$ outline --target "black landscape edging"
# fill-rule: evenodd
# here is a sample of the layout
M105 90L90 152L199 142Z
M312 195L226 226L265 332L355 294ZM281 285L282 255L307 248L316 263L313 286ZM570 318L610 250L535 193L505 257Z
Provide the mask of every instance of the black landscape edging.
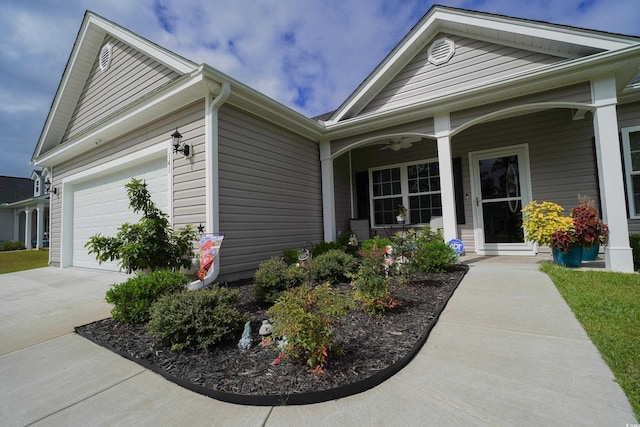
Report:
M339 399L360 393L375 387L393 376L406 366L422 348L454 293L466 274L465 272L439 309L423 335L416 343L409 353L392 365L361 381L327 390L303 393L297 393L286 395L248 395L217 391L192 383L181 378L171 375L156 365L135 357L125 352L119 350L106 343L100 342L93 337L83 333L76 326L75 333L101 346L162 376L166 379L186 389L214 399L230 403L255 406L305 405Z

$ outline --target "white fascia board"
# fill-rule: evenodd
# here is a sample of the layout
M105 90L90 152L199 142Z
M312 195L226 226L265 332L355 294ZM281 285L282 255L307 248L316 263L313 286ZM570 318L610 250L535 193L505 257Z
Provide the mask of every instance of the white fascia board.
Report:
M77 155L93 148L95 140L100 139L106 141L114 138L128 130L139 126L161 116L153 111L163 103L181 95L188 97L181 103L185 105L199 98L204 98L204 91L202 87L203 77L199 70L190 75L184 76L160 92L135 104L113 118L97 125L91 130L74 140L65 143L32 160L32 164L39 166L51 166L56 165Z
M182 74L186 74L191 72L198 67L196 64L149 41L137 35L114 23L92 13L89 13L88 25L96 25L114 37L135 48L146 54L170 68Z
M580 29L564 26L560 24L543 23L524 19L503 17L492 15L475 16L473 12L448 10L436 12L436 18L478 28L488 28L500 32L520 34L535 38L547 39L605 50L615 50L639 43L638 39L626 36L609 34L587 29Z
M202 67L204 77L220 84L228 81L231 86L231 93L227 103L233 105L286 128L303 136L316 140L320 137L324 129L318 122L304 115L235 79L223 73L216 69L204 64Z
M501 94L511 91L520 91L524 89L539 86L541 90L548 90L554 87L590 80L594 74L610 71L619 63L627 64L630 60L640 64L640 45L635 45L613 52L604 52L568 62L553 64L531 71L526 71L514 75L508 78L485 83L480 86L470 86L448 94L426 100L420 103L412 104L392 110L377 112L338 122L324 122L327 130L326 136L331 139L341 138L362 132L402 123L425 117L425 110L429 111L431 116L440 111L452 111L456 109L464 108L469 99L474 99L477 103L496 102Z
M379 81L393 68L398 66L398 62L414 47L416 43L423 41L430 32L428 31L429 27L433 27L436 20L433 14L422 22L417 24L410 32L383 61L374 71L348 99L343 104L330 120L324 122L328 125L338 122L362 100L371 90L377 86Z

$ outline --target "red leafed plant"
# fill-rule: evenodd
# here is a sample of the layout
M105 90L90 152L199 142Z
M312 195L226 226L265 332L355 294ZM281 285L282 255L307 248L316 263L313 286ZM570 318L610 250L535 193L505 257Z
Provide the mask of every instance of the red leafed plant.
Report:
M586 247L589 247L598 244L605 244L609 229L607 225L603 223L598 217L598 211L595 207L593 202L588 196L583 196L579 198L579 205L571 209L571 215L573 219L575 234L579 242Z

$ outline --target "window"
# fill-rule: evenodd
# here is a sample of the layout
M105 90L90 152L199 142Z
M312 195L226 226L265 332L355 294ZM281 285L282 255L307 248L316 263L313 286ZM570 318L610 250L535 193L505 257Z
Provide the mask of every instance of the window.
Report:
M34 197L37 197L41 195L40 192L40 179L38 178L37 177L34 181Z
M432 216L442 216L440 188L439 165L437 160L407 163L379 168L369 169L371 188L370 188L373 224L375 226L391 225L396 223L396 212L398 205L403 204L407 209L406 224L428 224Z
M622 130L623 144L623 148L625 160L625 167L627 192L630 216L631 218L640 219L640 126L631 127Z

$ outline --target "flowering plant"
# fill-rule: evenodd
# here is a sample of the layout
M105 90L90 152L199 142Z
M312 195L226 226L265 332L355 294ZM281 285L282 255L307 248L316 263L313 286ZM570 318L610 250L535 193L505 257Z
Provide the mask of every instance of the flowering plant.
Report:
M580 243L586 247L590 247L599 244L605 244L609 229L607 225L603 223L598 217L598 212L594 205L593 201L587 196L579 197L579 205L571 209L571 215L573 219L575 234Z
M561 217L559 223L558 227L552 234L550 240L551 245L559 251L564 254L568 252L573 247L580 244L579 238L576 234L573 219L569 217Z

